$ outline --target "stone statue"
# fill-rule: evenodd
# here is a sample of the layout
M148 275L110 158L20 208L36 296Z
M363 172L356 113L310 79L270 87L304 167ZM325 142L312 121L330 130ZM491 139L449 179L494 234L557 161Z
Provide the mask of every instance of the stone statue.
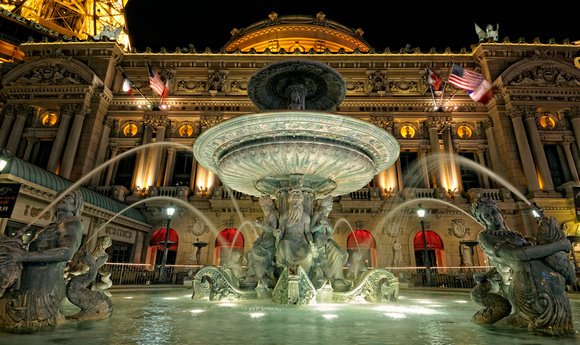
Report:
M460 247L461 255L463 266L473 266L472 257L472 252L470 247L464 244L461 244Z
M3 296L7 289L16 285L15 289L19 288L21 272L23 267L22 263L18 262L19 263L5 264L0 264L0 298ZM0 234L0 253L8 253L18 251L22 249L23 243L22 239L20 238L9 237L3 234Z
M62 198L55 207L56 221L38 232L25 249L15 249L11 251L0 252L0 266L12 265L21 263L23 266L19 285L15 284L8 288L0 300L0 327L24 329L52 325L62 322L64 318L60 311L60 305L65 296L65 281L63 277L63 269L67 262L71 259L81 243L83 226L80 220L80 216L83 204L81 191L74 190ZM56 195L61 196L62 191Z
M476 24L475 25L475 29L480 41L484 41L490 38L497 42L498 40L499 25L498 23L495 30L493 30L493 26L492 24L488 24L485 31L482 29Z
M101 270L108 259L108 255L105 250L112 245L112 240L107 236L102 236L97 239L96 249L92 252L82 249L78 251L84 254L84 261L77 267L72 267L69 271L70 279L66 288L66 295L70 302L82 309L78 313L66 318L74 320L95 320L109 318L112 314L113 309L110 294L104 290L112 285L109 279L111 273L106 271ZM74 274L79 272L84 272L81 274Z
M357 282L356 281L360 275L368 270L365 263L364 257L360 250L356 250L352 252L352 261L347 272L347 279Z
M343 289L349 285L344 277L343 268L346 264L348 260L348 254L346 250L338 245L332 238L333 232L328 216L332 210L333 204L332 196L328 196L324 199L320 200L319 205L319 209L313 216L311 222L311 230L316 252L313 268L312 280L315 286L319 287L327 281L332 281L334 288Z
M280 221L280 228L276 230L274 234L276 238L276 258L278 266L293 266L300 265L306 273L310 272L313 256L313 252L311 248L315 245L312 240L312 235L310 231L310 217L304 210L302 190L294 189L290 191L288 210L283 216Z
M261 228L262 232L258 238L253 244L253 248L244 255L244 259L247 263L246 278L254 277L266 286L271 286L274 281L274 258L276 251L276 239L273 232L278 228L278 219L276 213L276 206L273 201L269 196L261 196L260 203L264 212L264 221L263 223L258 220L254 222L255 228Z
M239 279L244 277L244 273L241 264L241 259L242 255L239 251L232 249L228 258L222 267L232 281L237 282Z
M394 241L393 247L393 251L394 255L393 264L395 266L399 266L404 264L403 260L402 251L402 246L398 238Z
M486 305L484 301L491 299L489 294L500 292L508 299L514 312L488 318L479 313L474 318L474 322L489 323L561 333L573 332L572 315L566 289L566 284L573 284L576 279L566 253L572 249L570 241L563 236L554 219L549 221L544 216L539 222L538 245L528 242L520 233L508 229L495 202L487 197L483 197L472 204L472 213L477 220L485 226L486 230L479 235L479 242L484 251L492 260L501 279L496 288L493 288L494 282L484 276L474 290L479 297L473 301L484 305L489 312L493 305ZM488 315L495 314L490 311Z
M289 86L286 90L286 95L289 101L289 109L296 110L304 110L306 105L306 96L308 92L308 88L303 84L297 83L299 84L294 84Z

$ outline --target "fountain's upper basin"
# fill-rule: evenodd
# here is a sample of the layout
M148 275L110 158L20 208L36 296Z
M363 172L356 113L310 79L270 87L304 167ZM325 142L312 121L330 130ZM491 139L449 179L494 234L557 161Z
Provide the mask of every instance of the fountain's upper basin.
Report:
M322 112L308 111L278 111L246 115L228 120L209 129L195 141L194 150L196 158L204 167L217 174L226 185L235 190L251 195L270 194L270 190L264 189L264 185L291 175L303 175L307 182L316 185L325 185L333 195L342 195L363 187L371 180L373 176L386 169L395 162L399 151L399 144L393 136L384 130L370 123L350 117Z

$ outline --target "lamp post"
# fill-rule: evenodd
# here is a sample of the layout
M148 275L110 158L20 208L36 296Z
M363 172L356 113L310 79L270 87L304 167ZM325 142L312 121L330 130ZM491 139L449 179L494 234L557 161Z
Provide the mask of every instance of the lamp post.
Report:
M417 210L417 214L420 220L422 230L422 234L424 247L424 262L426 269L426 284L427 286L431 286L432 278L431 280L430 262L427 247L426 237L424 223L424 219L426 212L426 210L422 208L421 204L418 204L419 208Z
M167 218L167 225L165 237L164 246L161 265L159 278L158 281L160 283L166 283L166 272L165 268L167 260L167 256L169 236L170 228L171 218L175 211L175 208L172 202L166 210Z

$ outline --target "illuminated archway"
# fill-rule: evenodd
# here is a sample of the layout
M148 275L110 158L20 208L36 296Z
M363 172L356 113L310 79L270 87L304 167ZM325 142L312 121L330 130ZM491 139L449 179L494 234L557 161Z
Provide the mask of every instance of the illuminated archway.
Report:
M445 266L445 255L443 242L440 236L433 231L427 230L425 232L425 237L427 245L427 250L429 257L431 267L441 266ZM416 262L416 266L421 267L425 266L424 259L424 248L423 236L420 230L415 236L413 241L414 245L415 256Z
M155 264L159 265L161 264L166 234L167 229L165 227L154 232L149 243L150 246L148 250L146 263L150 264ZM176 259L179 239L177 234L175 230L171 228L169 231L168 244L167 260L167 264L171 265L176 263Z
M376 247L376 242L370 231L364 230L355 230L351 232L347 238L347 251L349 255L348 265L350 265L352 259L352 255L354 251L360 250L363 255L363 259L368 267L376 267L377 263L378 263Z
M243 256L244 250L244 238L242 232L234 228L229 228L231 229L226 229L220 232L216 239L215 243L214 256L214 264L219 265L223 264L230 256L230 251L236 251L240 253L240 257Z

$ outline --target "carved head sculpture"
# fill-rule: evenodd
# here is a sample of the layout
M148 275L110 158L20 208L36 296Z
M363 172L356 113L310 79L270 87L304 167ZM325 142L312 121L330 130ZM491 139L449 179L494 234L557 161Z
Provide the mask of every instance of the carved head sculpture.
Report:
M259 200L262 208L264 212L271 212L275 210L275 205L273 200L268 196L261 196Z
M325 198L320 200L320 209L322 213L327 214L331 212L333 207L333 202L332 195L331 197L330 195Z
M60 202L55 205L54 209L57 211L61 209L63 204L70 202L72 207L70 211L74 217L80 217L82 210L83 204L83 200L81 191L77 189L74 189L61 199ZM59 198L66 190L62 190L56 193L56 198Z
M485 226L486 230L496 230L503 229L507 230L507 227L504 221L497 203L493 200L487 197L482 197L471 205L471 212L475 219L483 225Z
M112 245L112 241L110 237L108 236L101 236L97 238L97 241L94 252L100 254L105 253L106 249Z
M289 201L288 220L290 223L294 223L301 219L303 214L303 198L302 191L298 189L294 189L290 192Z

